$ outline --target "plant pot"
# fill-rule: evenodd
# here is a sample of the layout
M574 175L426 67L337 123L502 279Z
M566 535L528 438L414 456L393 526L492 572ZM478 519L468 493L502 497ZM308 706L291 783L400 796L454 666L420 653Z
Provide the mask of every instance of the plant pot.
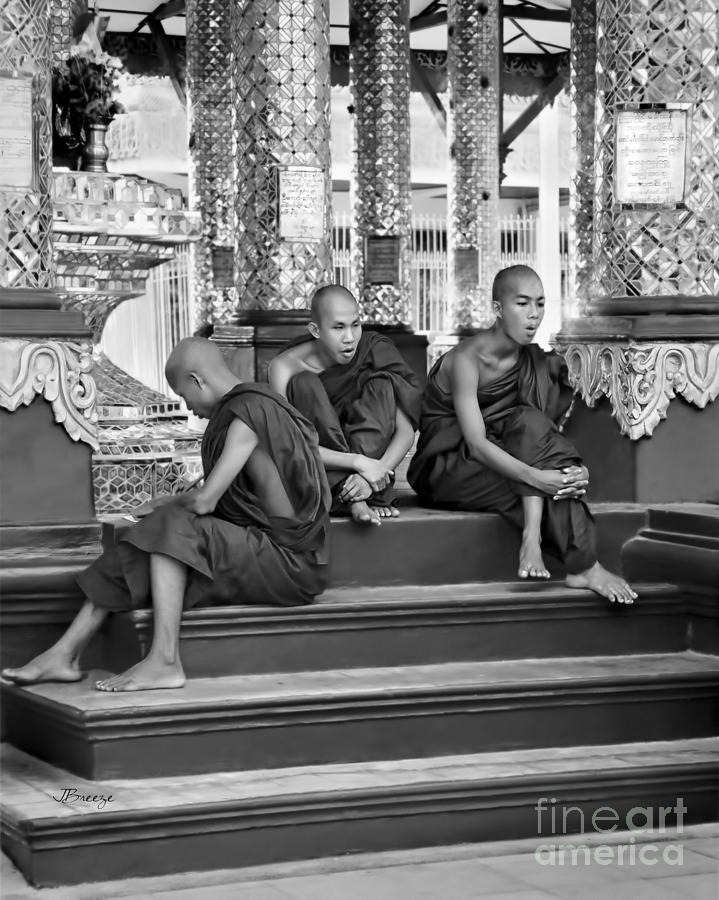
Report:
M109 152L106 142L106 134L110 121L88 123L87 127L88 139L83 148L82 157L81 171L107 173L107 163Z

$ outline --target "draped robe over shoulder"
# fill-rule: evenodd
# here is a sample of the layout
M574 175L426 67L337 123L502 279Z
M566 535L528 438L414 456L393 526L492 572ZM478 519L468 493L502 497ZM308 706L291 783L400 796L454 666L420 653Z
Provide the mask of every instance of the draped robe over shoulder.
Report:
M514 457L538 469L557 469L582 463L581 457L570 441L559 432L557 425L571 404L571 391L562 381L563 360L555 353L546 354L537 344L521 348L516 364L510 370L489 383L479 387L477 396L488 439ZM523 525L521 495L536 495L537 491L522 483L509 480L473 457L462 433L451 395L439 385L439 376L444 356L430 370L423 402L418 445L408 471L408 481L424 504L443 508L499 512L519 527ZM542 527L543 539L565 564L568 571L582 572L596 561L593 519L586 505L580 500L555 501L546 496Z
M419 422L421 403L421 392L418 379L389 338L374 332L363 332L351 363L331 366L317 375L309 372L301 372L291 378L287 389L288 399L317 429L321 446L344 453L357 453L375 459L380 458L395 434L397 409L401 410L416 430ZM348 476L347 472L329 471L328 476L335 498ZM390 488L373 495L371 502L376 505L388 504ZM315 339L309 336L292 341L285 350ZM339 511L341 505L336 502L334 510Z
M290 518L268 515L244 470L235 478L210 515L197 515L177 503L161 506L138 523L124 529L113 546L108 547L99 559L77 578L80 586L95 605L115 610L146 606L150 601L149 554L161 553L187 565L188 575L184 601L185 608L199 604L262 604L295 605L309 602L325 588L330 496L314 430L287 402L264 384L240 384L226 394L213 412L202 440L203 468L206 478L220 459L230 424L238 418L256 434L259 444L273 461L295 514Z

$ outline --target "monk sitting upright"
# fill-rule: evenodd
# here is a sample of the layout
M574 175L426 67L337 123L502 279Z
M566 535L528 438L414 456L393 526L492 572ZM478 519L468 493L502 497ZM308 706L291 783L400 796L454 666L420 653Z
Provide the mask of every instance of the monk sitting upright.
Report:
M404 361L390 339L375 333L362 331L357 303L350 291L340 285L329 285L318 289L311 300L310 335L294 341L270 363L269 380L272 388L287 398L317 429L322 457L333 493L333 512L337 514L348 510L356 522L379 525L381 518L398 516L389 498L396 468L412 445L419 416L421 394L416 376Z
M418 447L409 469L409 481L422 500L434 506L455 509L499 512L522 529L519 577L549 578L541 550L542 542L566 564L568 586L588 588L619 603L632 603L636 595L626 582L603 568L596 559L594 519L583 500L589 476L576 449L556 428L571 401L571 390L563 383L562 358L531 343L544 315L543 286L535 271L523 265L500 270L493 284L493 305L497 318L492 327L469 338L440 358L431 370L423 404Z
M262 604L295 605L308 603L325 588L330 494L313 429L294 409L265 385L241 384L227 367L217 346L204 338L190 338L180 342L169 357L165 372L170 384L194 413L210 419L201 444L205 485L178 495L159 498L134 511L142 520L124 530L116 543L78 577L79 584L88 599L71 625L55 645L22 668L3 670L2 676L19 684L80 680L79 657L110 611L126 610L153 603L154 635L148 656L126 672L95 684L102 691L127 691L182 687L185 679L178 649L181 610L197 604Z

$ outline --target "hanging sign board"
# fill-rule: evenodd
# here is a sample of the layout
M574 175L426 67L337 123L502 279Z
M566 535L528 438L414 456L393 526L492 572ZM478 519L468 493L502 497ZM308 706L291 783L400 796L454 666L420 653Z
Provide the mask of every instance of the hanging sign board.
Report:
M454 285L459 297L464 297L477 290L479 282L479 251L475 248L459 248L454 250Z
M615 202L620 208L639 209L668 208L685 208L688 160L688 109L677 104L639 104L634 108L622 108L616 114L615 155Z
M311 242L322 242L325 237L325 202L326 192L324 171L319 168L299 166L278 167L278 224L279 238L288 241Z
M5 72L0 72L0 111L2 111L2 128L0 132L0 188L24 191L33 190L35 185L32 103L32 78L29 74L17 77Z
M234 284L234 253L232 248L212 247L211 259L213 278L213 284L215 288L220 289L232 288Z
M400 282L400 239L396 236L388 236L370 235L365 238L365 279L367 283L377 285L387 285L398 286Z

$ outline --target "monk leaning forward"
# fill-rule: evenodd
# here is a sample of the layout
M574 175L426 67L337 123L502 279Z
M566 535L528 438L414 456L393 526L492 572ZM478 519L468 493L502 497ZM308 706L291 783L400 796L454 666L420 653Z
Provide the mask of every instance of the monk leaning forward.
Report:
M331 498L313 429L294 409L265 385L241 384L226 366L218 348L208 340L189 337L174 348L166 367L167 380L194 413L210 419L201 444L205 486L178 495L156 499L135 512L142 520L124 530L115 546L108 549L77 579L88 600L57 644L22 668L5 670L2 676L23 685L43 681L79 681L79 659L83 649L110 612L153 604L154 637L147 657L125 673L96 683L102 691L125 691L182 687L185 679L178 651L181 610L198 604L262 604L295 605L308 603L325 588L326 578L326 546Z
M270 365L269 380L272 388L287 398L318 430L321 456L326 468L333 495L333 513L338 514L348 511L357 522L379 525L381 518L398 516L390 500L395 468L403 459L412 445L419 417L421 394L417 378L388 338L375 333L362 333L357 302L348 290L338 285L328 285L318 290L312 298L309 335L291 343Z
M493 286L493 304L497 319L492 327L463 342L438 360L430 372L423 405L418 446L407 478L424 503L442 508L499 512L523 530L518 573L522 577L549 578L541 552L542 543L565 563L569 586L589 588L613 601L632 603L636 595L625 581L604 569L596 559L594 519L583 500L589 476L576 449L556 427L569 405L572 393L562 382L562 360L554 353L547 354L532 341L545 313L542 283L533 270L520 265L499 272Z

